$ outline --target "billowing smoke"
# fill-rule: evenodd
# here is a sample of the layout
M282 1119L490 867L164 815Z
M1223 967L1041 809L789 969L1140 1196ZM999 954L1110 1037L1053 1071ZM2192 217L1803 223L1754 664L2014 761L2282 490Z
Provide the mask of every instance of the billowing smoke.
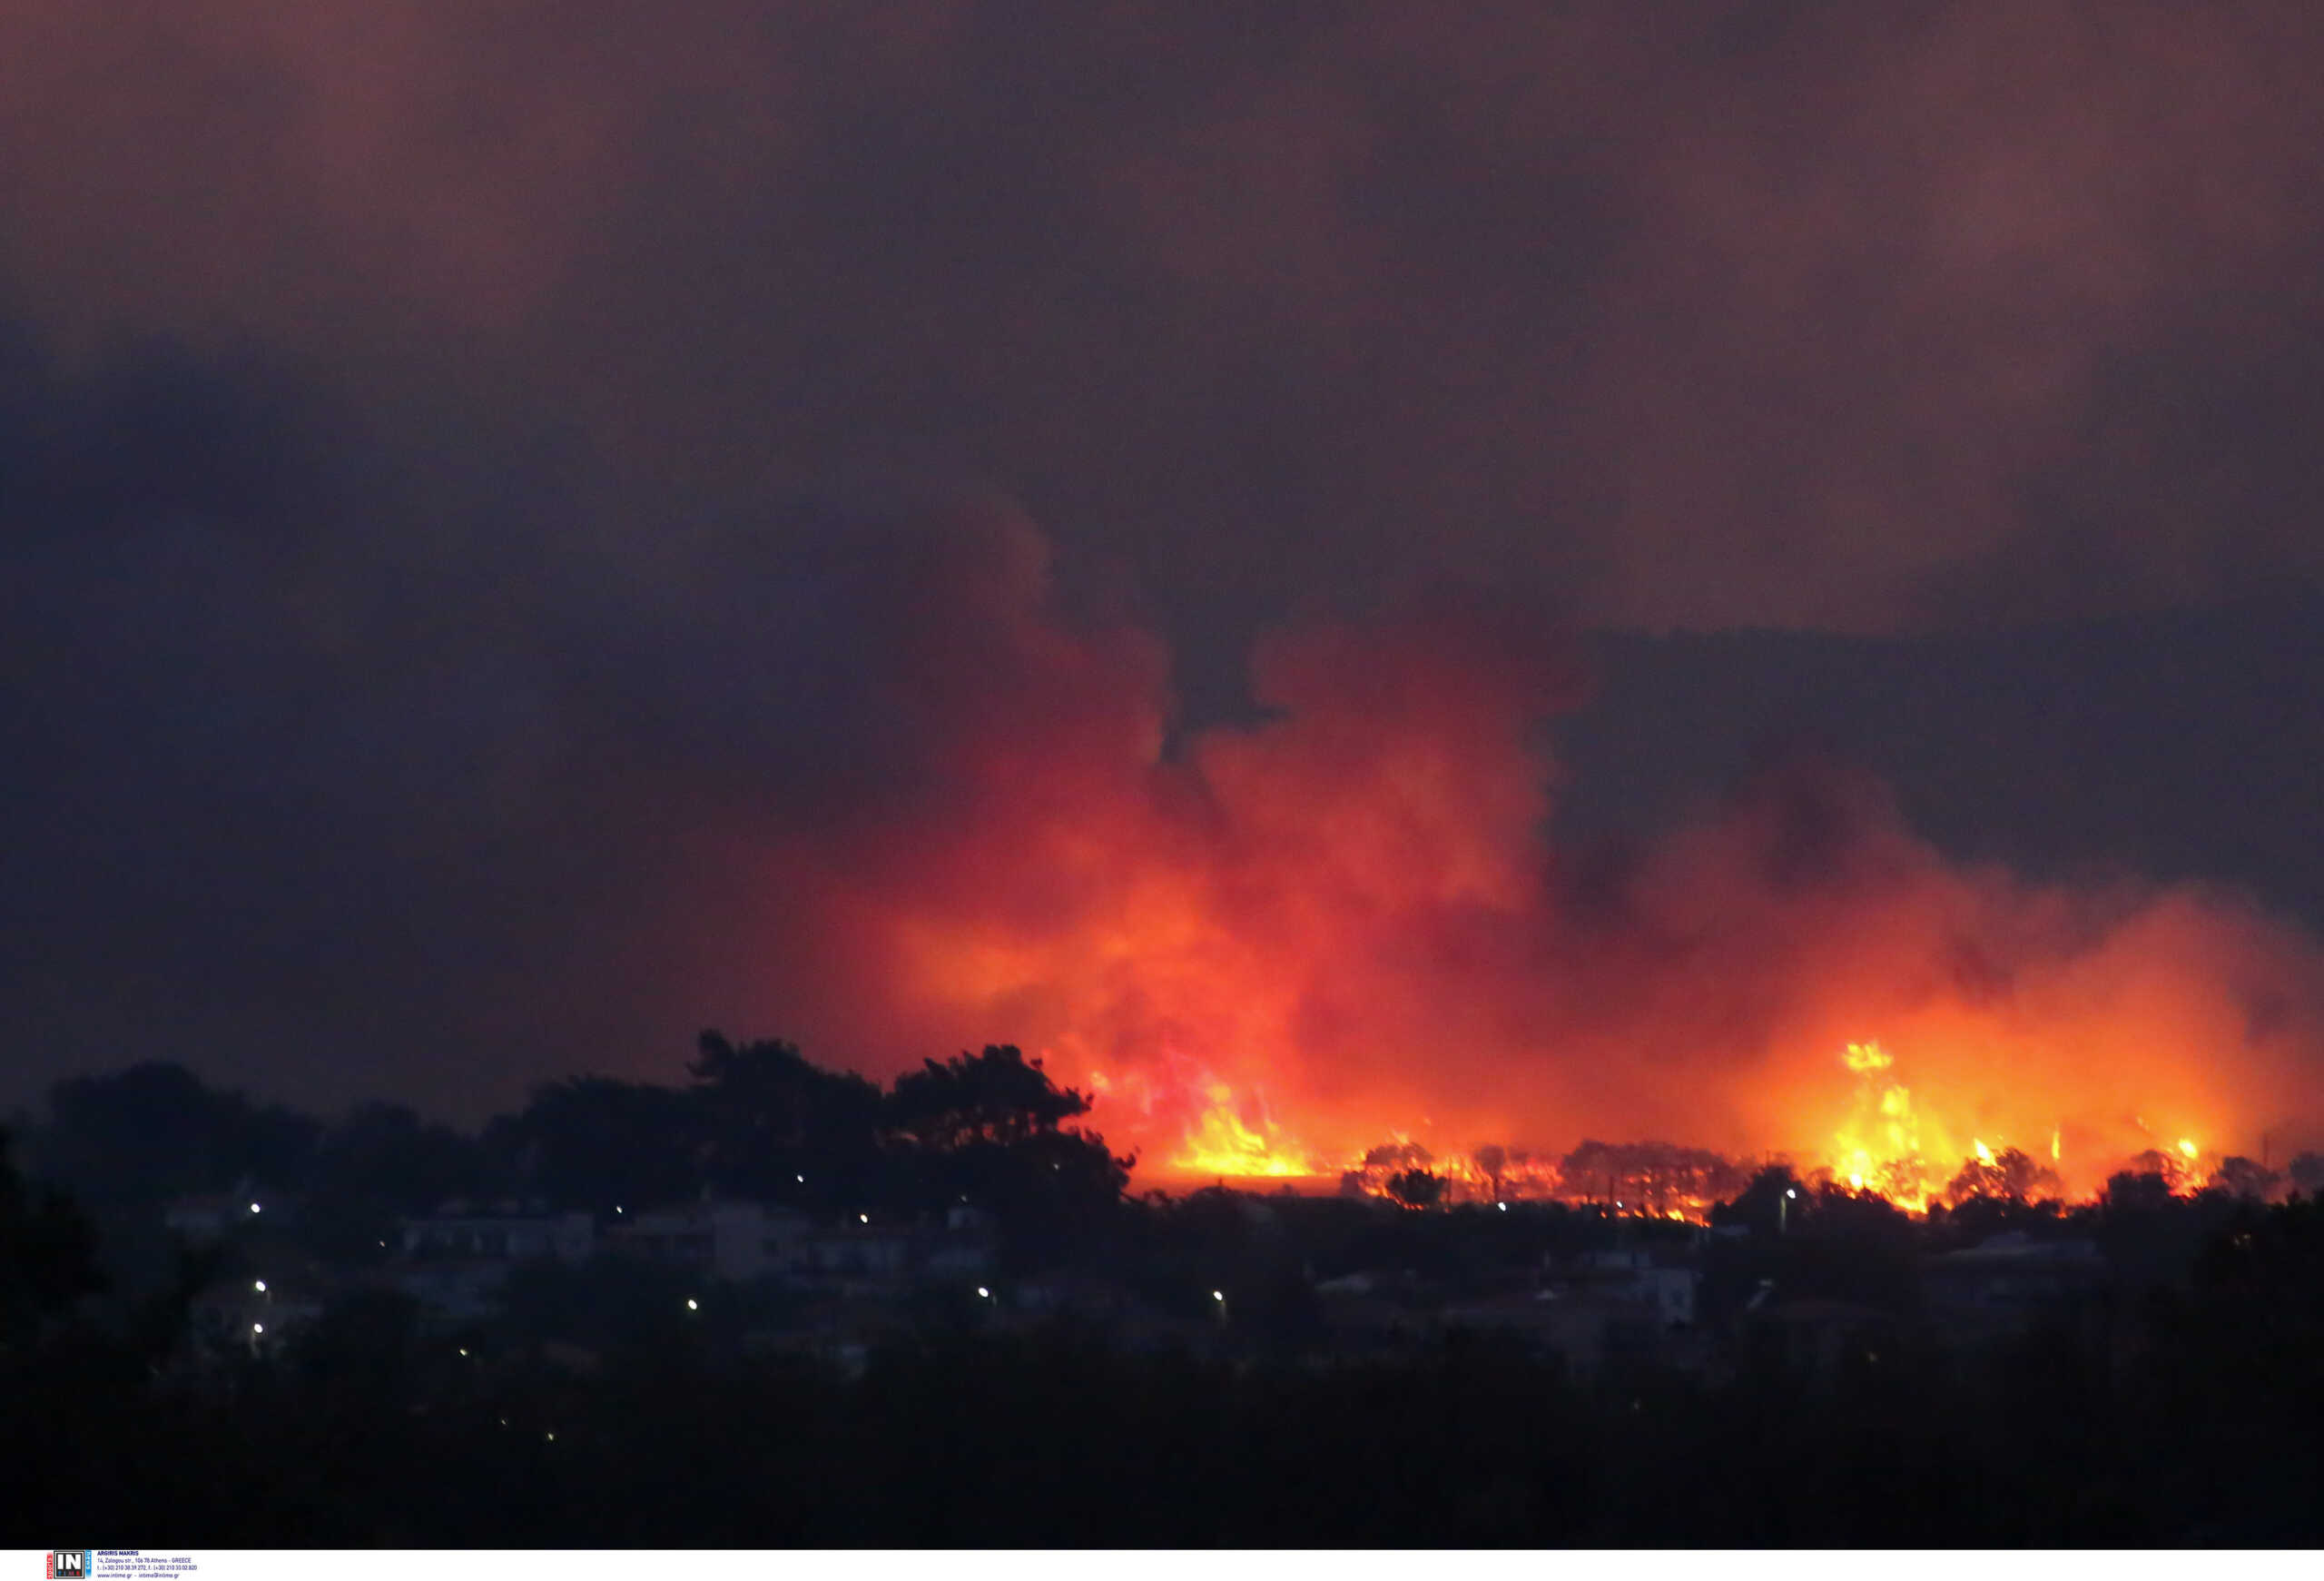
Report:
M1783 1150L1827 1161L1842 1131L1869 1128L1871 1151L1917 1151L1947 1175L1978 1141L2055 1161L2080 1190L2151 1145L2250 1153L2297 1128L2324 1048L2324 949L2233 897L2187 888L2034 885L1997 868L1953 865L1907 828L1882 786L1842 765L1797 759L1763 773L1649 850L1566 853L1548 838L1555 767L1539 727L1586 695L1581 657L1541 618L1469 595L1304 618L1260 646L1252 672L1265 722L1172 737L1166 651L1127 616L1066 617L1051 596L1041 539L1012 513L989 509L891 537L842 583L866 621L842 758L767 766L770 775L857 786L846 796L738 805L715 843L749 904L718 919L728 975L714 995L727 1022L785 1031L825 1054L886 1070L936 1050L1013 1040L1099 1095L1098 1126L1155 1167L1239 1148L1255 1164L1332 1170L1396 1134L1451 1155L1492 1141L1561 1151L1583 1138L1667 1138L1747 1157ZM1892 1062L1875 1076L1847 1068L1846 1045L1877 1041Z

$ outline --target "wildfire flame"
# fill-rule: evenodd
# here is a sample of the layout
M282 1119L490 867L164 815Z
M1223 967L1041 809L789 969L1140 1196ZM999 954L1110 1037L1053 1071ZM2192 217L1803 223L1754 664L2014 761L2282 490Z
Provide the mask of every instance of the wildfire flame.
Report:
M1189 1175L1244 1179L1295 1179L1313 1177L1316 1172L1301 1151L1284 1139L1278 1127L1263 1118L1258 1131L1245 1123L1229 1102L1220 1101L1203 1112L1186 1131L1180 1150L1168 1161L1171 1170Z
M1588 1143L1556 1164L1494 1145L1441 1158L1403 1132L1334 1163L1295 1141L1257 1102L1240 1098L1230 1083L1208 1080L1200 1089L1206 1104L1187 1123L1167 1171L1184 1177L1324 1182L1374 1195L1389 1194L1399 1177L1417 1170L1436 1178L1443 1202L1496 1203L1529 1198L1593 1203L1613 1212L1702 1222L1712 1206L1741 1188L1748 1171L1709 1152L1657 1143L1621 1145ZM2002 1136L1994 1143L1973 1134L1966 1153L1955 1154L1945 1141L1952 1130L1901 1079L1899 1060L1876 1042L1846 1043L1838 1063L1856 1081L1849 1112L1820 1159L1807 1161L1804 1173L1924 1214L1937 1199L1989 1190L2037 1196L2063 1194L2055 1171L2038 1169ZM2173 1152L2148 1151L2122 1161L2126 1168L2152 1167L2180 1191L2198 1190L2207 1180L2196 1141L2181 1137ZM2053 1163L2063 1160L2064 1126L2050 1126L2048 1154Z
M1233 1178L1385 1184L1366 1153L1401 1128L1423 1141L1449 1201L1548 1195L1682 1210L1780 1154L1808 1174L1922 1207L1942 1199L1964 1170L2051 1170L2062 1195L2088 1200L2147 1149L2191 1178L2229 1136L2314 1147L2324 1038L2324 945L2228 895L2189 887L2038 882L1953 858L1910 830L1886 786L1836 763L1779 764L1687 821L1605 848L1556 845L1543 723L1586 695L1583 666L1533 612L1465 597L1302 619L1253 648L1254 723L1194 726L1175 705L1167 645L1125 617L1063 616L1050 595L1047 547L1029 523L981 516L925 539L905 533L872 553L881 629L864 693L901 725L859 752L864 793L805 796L689 835L753 900L740 911L702 909L713 998L874 1075L949 1045L1015 1042L1099 1099L1092 1122L1154 1184Z

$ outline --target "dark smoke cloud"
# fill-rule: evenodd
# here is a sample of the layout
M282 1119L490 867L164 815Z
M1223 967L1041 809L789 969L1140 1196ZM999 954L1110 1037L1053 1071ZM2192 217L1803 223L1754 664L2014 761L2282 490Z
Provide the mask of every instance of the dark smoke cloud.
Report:
M1285 1022L1331 1057L1299 1068L1324 1102L1452 1018L1481 1048L1627 1016L1668 983L1677 1027L1763 1040L1787 1017L1817 898L1940 861L1844 774L1706 820L1678 845L1544 853L1531 716L1576 696L1567 654L1534 652L1476 588L1547 624L1973 628L2312 580L2319 341L2316 14L2308 6L1719 7L1643 19L1630 7L1283 5L1256 19L1141 5L633 7L199 1L115 10L0 1L0 651L7 665L5 973L24 1072L182 1052L261 1085L416 1089L470 1109L543 1071L677 1058L700 1020L803 1035L881 1066L977 1040L946 996L881 976L900 920L1038 944L1119 910L1124 869L1204 873L1222 937L1304 937L1289 861L1336 807L1354 856L1315 854L1383 999L1305 991ZM1994 986L2043 978L1979 927L1914 945L1929 975ZM1702 937L1681 846L1767 913L1765 939ZM1602 955L1608 975L1588 1010L1487 986ZM1126 1049L1154 1032L1166 992L1118 983L1094 1041ZM1065 1013L1035 974L988 1010L999 1037ZM1952 833L2011 815L1956 776L1941 798ZM1466 787L1433 815L1382 813L1445 773ZM1692 731L1647 723L1650 760L1689 762ZM2180 867L2266 869L2263 843ZM2122 819L2112 855L2135 865L2153 834ZM1652 963L1712 958L1698 988Z
M0 181L11 196L0 285L60 347L160 332L217 346L253 340L329 368L360 396L458 406L470 421L566 429L618 480L580 490L634 574L655 574L673 514L895 479L990 482L1028 501L1068 549L1116 558L1197 629L1233 595L1263 604L1421 572L1530 580L1591 621L1839 625L1858 629L2230 596L2260 578L2318 573L2307 431L2319 406L2318 16L2302 4L1832 7L1734 4L1642 19L1631 6L1298 5L1230 22L1153 5L689 5L646 19L625 6L179 4L109 16L20 0L0 10Z

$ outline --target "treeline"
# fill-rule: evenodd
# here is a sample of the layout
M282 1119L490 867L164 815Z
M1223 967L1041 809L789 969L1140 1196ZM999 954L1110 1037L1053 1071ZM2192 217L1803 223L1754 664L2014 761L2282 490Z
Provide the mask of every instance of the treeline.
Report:
M1924 1191L1931 1205L1958 1210L1990 1202L2023 1204L2063 1201L2063 1187L2058 1172L2015 1147L1963 1160L1949 1178L1927 1160L1911 1159L1887 1161L1859 1187L1844 1181L1828 1166L1797 1174L1787 1166L1757 1166L1707 1150L1657 1141L1615 1143L1588 1139L1561 1157L1488 1145L1468 1157L1440 1161L1424 1145L1401 1140L1374 1147L1341 1181L1345 1193L1385 1195L1412 1208L1427 1208L1462 1201L1553 1198L1654 1216L1674 1210L1690 1217L1728 1204L1778 1176L1787 1187L1808 1189L1821 1201L1838 1196L1867 1196L1886 1201L1917 1200ZM2209 1195L2251 1202L2268 1201L2289 1190L2312 1196L2324 1190L2324 1155L2302 1151L2281 1171L2243 1156L2228 1156L2205 1173L2177 1153L2151 1150L2135 1155L2110 1178L2102 1200L2147 1201L2160 1197Z
M429 1212L452 1201L480 1208L504 1201L605 1213L695 1201L708 1195L763 1201L820 1214L869 1210L919 1215L966 1200L1016 1222L1066 1220L1100 1210L1121 1197L1131 1160L1113 1157L1101 1136L1075 1125L1090 1102L1009 1045L924 1064L887 1085L817 1066L784 1041L737 1042L704 1033L683 1087L585 1074L540 1085L520 1111L496 1117L472 1135L425 1119L404 1105L367 1102L331 1122L208 1085L182 1066L154 1062L58 1082L25 1139L32 1169L98 1212L214 1193L289 1194L300 1200L303 1221L354 1249L377 1242L383 1217Z

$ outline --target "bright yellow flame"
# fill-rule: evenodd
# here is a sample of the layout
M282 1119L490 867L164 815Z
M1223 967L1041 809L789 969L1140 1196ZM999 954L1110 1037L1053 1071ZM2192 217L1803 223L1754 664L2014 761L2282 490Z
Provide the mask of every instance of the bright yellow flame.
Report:
M1181 1151L1170 1161L1170 1168L1190 1173L1240 1178L1300 1178L1315 1173L1307 1161L1294 1151L1284 1151L1275 1126L1265 1122L1265 1135L1247 1127L1227 1102L1232 1091L1220 1083L1210 1090L1216 1102L1187 1131Z
M1846 1044L1843 1058L1846 1067L1858 1078L1858 1091L1851 1116L1837 1136L1833 1157L1853 1191L1870 1189L1915 1212L1925 1210L1929 1195L1921 1117L1915 1112L1910 1090L1894 1076L1895 1058L1874 1042Z
M2178 1141L2177 1146L2180 1151L2191 1161L2198 1156L2199 1151L2196 1143L2191 1140L2182 1139Z
M1973 1141L1973 1145L1975 1155L1980 1163L1986 1166L1993 1166L1995 1162L1994 1155L1987 1145L1981 1139Z
M1846 1066L1851 1072L1862 1074L1890 1069L1894 1062L1893 1057L1883 1051L1876 1042L1847 1044L1844 1057Z

